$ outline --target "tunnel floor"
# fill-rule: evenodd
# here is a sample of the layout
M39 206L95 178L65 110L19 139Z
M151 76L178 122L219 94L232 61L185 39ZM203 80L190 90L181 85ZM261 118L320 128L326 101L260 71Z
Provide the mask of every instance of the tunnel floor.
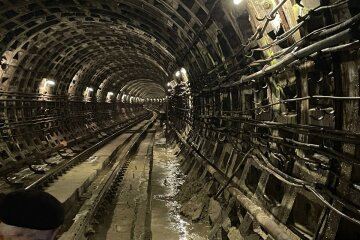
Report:
M189 239L194 240L200 240L207 239L206 237L211 229L206 223L200 222L193 222L190 220L181 216L180 211L181 206L176 199L178 193L182 184L185 180L185 176L180 166L180 161L176 156L177 148L166 148L165 144L166 138L161 138L162 134L159 131L155 139L153 168L152 175L152 193L153 197L152 204L152 235L153 239L178 239L185 240Z
M105 239L109 240L116 239L133 239L206 240L211 228L206 218L200 221L193 221L181 214L182 205L178 202L178 195L182 185L187 178L181 167L181 163L177 155L180 150L176 144L167 144L164 131L157 123L147 132L145 136L127 157L128 163L119 187L112 197L111 203L100 209L100 216L96 216L96 224L88 226L87 233L87 239ZM95 191L101 184L111 166L107 166L110 156L116 154L116 161L120 161L124 154L130 150L125 148L117 149L118 143L127 141L131 134L125 133L94 153L88 160L72 169L69 173L65 174L46 190L63 202L66 210L71 217L58 238L66 239L71 235L71 231L76 231L75 225L82 220L82 216L89 210L85 207L94 203L83 202L79 203L79 199L92 200ZM131 131L136 131L138 126L134 126Z

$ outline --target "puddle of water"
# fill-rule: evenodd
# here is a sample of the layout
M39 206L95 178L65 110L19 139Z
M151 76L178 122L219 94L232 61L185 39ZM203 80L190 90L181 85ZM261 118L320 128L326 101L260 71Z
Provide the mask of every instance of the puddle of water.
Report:
M154 168L159 168L156 170L160 173L156 179L158 186L161 186L161 194L157 194L152 197L156 200L161 201L165 204L168 218L168 228L178 233L179 237L179 240L205 240L211 228L206 223L198 222L194 223L190 220L182 216L180 213L181 204L177 202L175 198L179 191L181 186L185 181L185 177L180 167L180 163L174 154L176 150L167 150L163 148L154 148Z

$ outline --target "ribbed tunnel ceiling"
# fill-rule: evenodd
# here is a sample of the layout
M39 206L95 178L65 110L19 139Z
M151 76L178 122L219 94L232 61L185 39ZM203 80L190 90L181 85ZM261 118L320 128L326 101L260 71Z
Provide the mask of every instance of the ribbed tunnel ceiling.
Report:
M0 187L2 176L9 186L15 185L8 176L17 174L25 168L37 174L42 172L32 166L51 168L51 163L64 162L96 146L98 142L151 117L157 111L162 123L166 120L166 138L175 140L181 147L184 158L192 172L217 183L208 188L216 194L215 199L222 194L227 214L237 215L234 224L244 230L244 240L253 230L265 239L359 239L360 167L360 41L360 0L94 0L0 0ZM241 205L235 205L229 200L225 189L238 189L231 193ZM212 221L220 228L228 225ZM279 237L279 232L293 237Z
M199 80L217 65L220 70L225 70L224 65L244 63L237 55L243 52L241 43L253 33L244 4L234 7L232 0L222 1L217 0L155 1L80 1L76 0L56 1L9 1L1 0L0 5L0 52L5 69L1 73L1 91L37 93L43 78L56 80L56 86L52 93L60 95L81 96L88 86L98 91L98 99L105 99L106 92L113 91L117 92L129 81L148 79L159 85L155 88L145 89L147 95L163 99L166 84L177 69L184 66L188 69L190 74ZM158 92L149 92L157 89L163 89ZM224 60L231 55L231 61Z
M45 78L57 79L56 94L80 95L89 86L104 92L120 90L128 81L148 79L158 85L145 90L147 96L155 96L164 97L163 89L169 77L176 69L176 60L181 58L199 29L206 18L210 7L214 4L210 1L203 3L192 1L75 1L0 1L0 37L1 41L0 50L4 57L3 61L8 65L2 75L1 91L36 92L41 80Z
M88 87L94 89L98 100L104 100L109 91L117 93L129 82L146 79L157 85L134 92L139 95L158 98L165 98L166 85L180 67L185 67L188 71L193 92L200 92L205 88L219 85L229 87L222 82L236 82L242 76L256 72L276 62L279 58L305 44L308 39L301 38L300 27L320 28L327 24L323 20L317 21L317 15L324 13L327 8L319 8L321 1L244 1L239 5L234 5L233 0L216 0L118 1L113 0L103 1L98 0L84 1L75 0L57 1L12 1L0 0L0 53L3 66L0 71L1 91L34 93L38 92L43 79L52 79L56 81L52 94L80 97ZM346 1L338 1L340 4L333 4L330 8L343 5ZM350 4L357 4L352 0Z

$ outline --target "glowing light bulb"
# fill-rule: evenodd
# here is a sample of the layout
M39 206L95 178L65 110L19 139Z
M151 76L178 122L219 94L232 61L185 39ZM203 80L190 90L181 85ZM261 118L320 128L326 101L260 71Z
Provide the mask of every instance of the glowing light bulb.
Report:
M180 77L180 73L181 75L180 71L177 71L175 75L176 77Z
M236 5L240 4L242 1L243 0L233 0L233 3Z
M54 86L56 84L54 80L48 80L47 78L46 83L48 85Z
M90 92L93 92L94 90L94 89L90 87L91 88L88 88L89 93Z

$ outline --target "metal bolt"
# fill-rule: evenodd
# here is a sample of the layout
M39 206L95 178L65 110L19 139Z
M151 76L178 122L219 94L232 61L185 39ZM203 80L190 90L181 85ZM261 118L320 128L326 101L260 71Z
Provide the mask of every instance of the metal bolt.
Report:
M272 5L272 3L268 1L266 1L263 3L263 7L266 9L270 9Z

